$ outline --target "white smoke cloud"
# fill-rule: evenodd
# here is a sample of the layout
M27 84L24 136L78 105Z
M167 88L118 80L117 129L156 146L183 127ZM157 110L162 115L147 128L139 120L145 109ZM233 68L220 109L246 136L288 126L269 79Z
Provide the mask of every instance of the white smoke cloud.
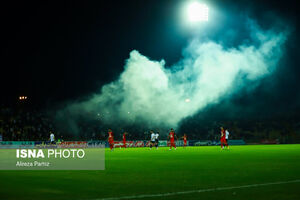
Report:
M130 55L126 62L124 72L120 75L119 79L109 84L103 86L100 93L94 95L89 100L81 102L77 102L67 106L64 110L59 113L62 116L66 116L61 113L66 113L76 121L78 116L98 115L104 123L112 124L116 122L129 124L142 123L147 127L156 126L154 127L163 126L176 127L183 118L193 115L210 104L216 103L224 98L229 96L243 87L247 87L251 88L258 84L260 79L271 73L275 70L283 52L282 48L287 36L286 32L279 33L271 30L264 31L259 29L253 22L249 28L252 37L244 43L234 48L226 48L220 44L213 41L207 41L203 42L196 39L192 41L184 51L182 59L175 65L167 68L165 61L154 61L143 55L136 50L131 51Z

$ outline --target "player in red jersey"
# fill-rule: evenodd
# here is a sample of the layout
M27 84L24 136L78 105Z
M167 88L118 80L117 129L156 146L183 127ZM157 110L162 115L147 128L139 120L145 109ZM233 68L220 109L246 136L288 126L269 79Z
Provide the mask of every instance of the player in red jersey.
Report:
M111 150L113 150L114 146L114 135L111 129L108 129L108 140L110 147Z
M129 133L125 132L123 134L123 147L126 148L126 135Z
M168 137L170 140L170 149L168 150L171 150L173 146L175 149L176 150L175 138L175 136L177 140L177 137L172 127L171 129Z
M228 144L227 144L225 131L223 127L219 128L221 129L221 140L220 138L221 145L221 149L225 149L224 148L223 144L224 145L228 147Z
M184 149L187 145L187 137L185 133L183 137L182 137L184 144Z

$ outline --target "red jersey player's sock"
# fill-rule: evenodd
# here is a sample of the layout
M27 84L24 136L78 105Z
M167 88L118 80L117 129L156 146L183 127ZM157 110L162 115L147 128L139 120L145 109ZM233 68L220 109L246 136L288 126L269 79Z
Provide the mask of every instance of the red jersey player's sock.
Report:
M174 142L172 142L170 146L170 148L174 147L176 150L176 146Z

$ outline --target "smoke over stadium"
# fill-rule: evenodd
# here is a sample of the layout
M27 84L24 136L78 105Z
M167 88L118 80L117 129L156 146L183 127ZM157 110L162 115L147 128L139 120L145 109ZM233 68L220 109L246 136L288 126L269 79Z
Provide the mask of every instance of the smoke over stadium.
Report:
M125 63L124 70L117 80L103 86L99 92L82 101L76 101L68 104L62 109L57 112L56 116L59 121L68 122L64 124L76 132L77 123L82 119L92 119L99 118L104 124L143 124L143 126L148 128L155 127L177 127L179 122L186 117L192 116L203 109L208 105L217 104L223 99L231 96L238 92L242 88L250 91L259 85L261 79L271 74L275 71L284 51L284 44L287 38L288 32L281 32L276 29L265 30L261 28L252 20L247 20L248 37L243 39L235 46L228 47L222 42L207 38L194 37L183 51L181 59L175 64L170 66L163 60L153 60L145 55L136 50L131 51L128 58ZM238 30L232 35L239 35Z
M169 0L61 1L47 1L3 1L1 6L2 24L1 60L0 137L0 200L122 200L126 199L155 200L188 200L211 199L234 200L300 200L300 27L300 13L296 1L280 0Z

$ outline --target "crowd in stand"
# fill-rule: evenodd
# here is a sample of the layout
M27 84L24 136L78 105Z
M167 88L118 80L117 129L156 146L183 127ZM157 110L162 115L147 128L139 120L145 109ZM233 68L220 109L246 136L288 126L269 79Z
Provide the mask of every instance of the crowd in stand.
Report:
M149 130L145 130L145 128L141 126L117 127L113 127L101 124L101 122L92 122L79 124L76 133L62 130L55 126L54 120L44 112L31 109L21 109L2 107L0 110L0 134L4 141L45 141L49 140L50 131L54 132L57 139L68 140L107 140L107 129L112 128L114 132L116 140L122 140L122 135L125 131L129 133L127 137L130 140L148 140L150 136ZM204 122L197 122L197 119L191 118L178 128L175 132L181 137L185 132L190 140L219 140L219 127L223 126L229 129L231 137L231 139L243 139L247 141L256 141L266 139L278 139L283 143L290 143L300 141L300 121L296 119L280 120L268 120L262 121L240 120L220 121L208 120ZM154 131L160 131L160 139L166 139L168 129L161 129L154 127Z
M35 111L31 111L20 109L5 108L1 108L0 113L0 133L4 140L20 141L37 140L46 140L49 136L49 131L53 129L53 125L46 116L39 112Z

